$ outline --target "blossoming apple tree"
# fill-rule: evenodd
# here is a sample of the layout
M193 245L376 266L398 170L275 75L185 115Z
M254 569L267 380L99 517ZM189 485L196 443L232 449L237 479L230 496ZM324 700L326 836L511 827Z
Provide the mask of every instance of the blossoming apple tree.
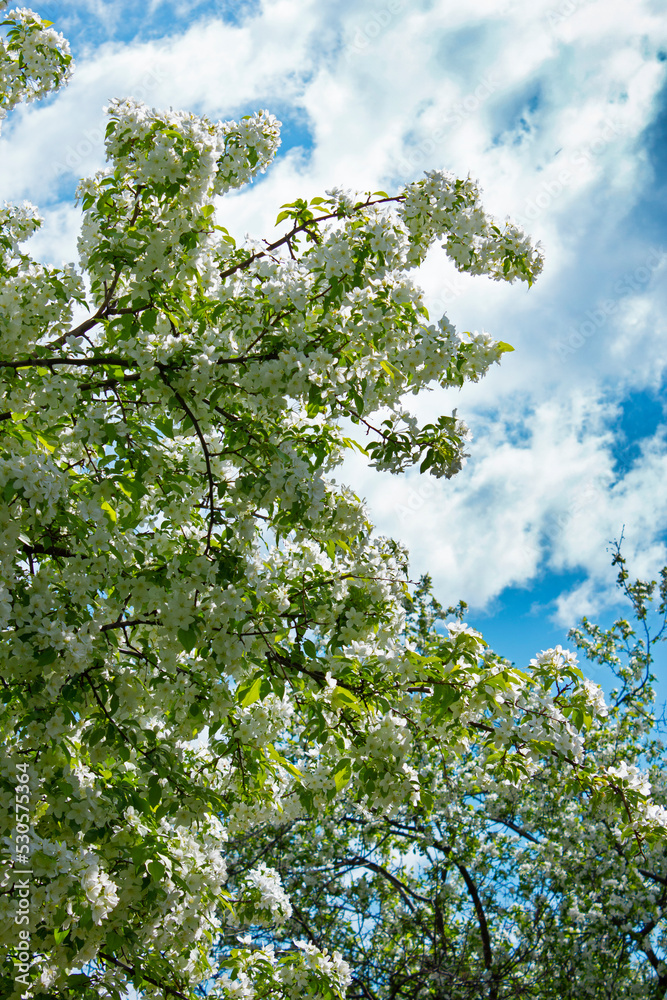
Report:
M77 265L40 265L21 246L41 224L31 205L0 209L0 707L3 868L0 884L3 997L122 997L131 985L146 997L342 995L353 978L336 930L294 941L283 928L295 912L283 884L299 880L299 850L270 862L272 838L291 824L318 822L325 831L349 807L381 827L409 808L426 825L444 822L443 778L452 773L452 824L470 789L533 787L557 766L560 795L596 795L618 819L618 841L632 858L662 835L666 815L641 782L586 751L606 711L598 691L561 650L547 651L525 672L488 653L479 634L455 619L420 645L408 625L412 588L402 547L374 534L361 500L330 476L349 448L361 449L374 467L398 473L413 465L436 477L450 477L462 467L467 431L454 413L421 427L403 401L427 385L457 386L480 378L508 347L485 334L457 333L445 316L432 321L410 276L436 241L461 271L504 281L533 281L542 267L539 253L516 227L486 217L475 183L434 171L395 194L334 192L282 207L273 239L238 243L222 224L225 194L266 170L279 144L279 123L267 112L221 124L183 112L160 112L128 99L108 106L107 169L79 185L83 216ZM32 11L7 11L0 53L0 105L3 110L60 88L73 68L66 41ZM497 978L486 951L478 986L492 997Z

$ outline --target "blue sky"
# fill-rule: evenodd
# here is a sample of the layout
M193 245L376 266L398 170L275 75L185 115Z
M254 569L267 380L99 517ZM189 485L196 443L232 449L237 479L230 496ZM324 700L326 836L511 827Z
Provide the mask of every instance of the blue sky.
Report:
M517 348L484 380L461 391L424 393L413 405L424 420L456 407L473 432L468 464L450 483L376 474L352 456L340 475L365 497L379 530L402 539L410 547L414 576L430 571L442 602L469 601L470 617L497 650L520 664L548 645L565 642L566 630L585 613L606 623L617 610L608 543L625 531L624 549L634 574L653 577L667 560L667 395L667 28L663 0L634 0L632 20L621 0L375 0L204 0L146 0L51 0L35 7L70 39L77 66L71 85L54 99L13 113L0 138L0 197L39 204L47 223L34 242L34 254L56 263L76 259L77 212L70 203L76 180L103 165L103 106L114 96L133 96L159 107L182 107L217 117L234 117L263 106L283 120L283 145L275 165L259 183L221 203L222 222L233 232L261 237L271 231L279 204L338 185L360 189L394 188L434 167L479 179L488 211L521 223L544 246L546 269L531 291L459 275L438 252L429 256L420 279L433 315L446 312L459 330L484 329Z

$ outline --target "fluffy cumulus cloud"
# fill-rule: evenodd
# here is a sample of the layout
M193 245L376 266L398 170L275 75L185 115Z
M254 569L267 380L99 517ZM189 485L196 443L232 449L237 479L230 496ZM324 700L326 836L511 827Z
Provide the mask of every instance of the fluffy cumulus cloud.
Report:
M0 192L9 199L29 198L46 207L46 228L38 238L41 255L55 261L74 258L77 212L68 204L76 179L102 165L103 106L114 96L138 96L151 105L189 108L219 118L266 107L283 120L284 145L275 166L254 188L225 199L225 224L238 234L266 235L281 203L337 185L366 189L391 188L433 166L479 178L488 210L519 222L544 246L546 270L530 292L458 275L436 252L428 258L421 278L432 314L446 312L459 329L484 329L517 348L487 380L455 396L438 391L416 401L422 418L456 407L474 430L470 459L459 477L449 482L379 476L352 458L343 473L366 498L379 528L409 542L416 571L431 571L443 599L465 598L481 610L508 586L528 585L539 574L577 568L586 578L551 606L561 623L570 625L584 612L597 612L611 601L612 581L605 544L625 529L628 551L638 572L654 573L665 556L665 432L659 404L667 359L666 300L667 240L661 241L667 214L659 157L665 145L667 24L659 0L636 0L631 23L621 0L477 0L455 5L446 0L255 0L246 3L155 0L145 5L89 0L46 4L40 9L71 37L78 67L69 88L45 104L18 111L0 139ZM655 401L651 421L624 420L639 394ZM629 435L631 459L618 463Z
M444 486L422 476L384 477L379 489L375 482L376 473L368 472L357 457L347 461L346 476L368 497L379 530L398 537L410 547L414 573L431 572L440 596L447 604L463 598L475 608L485 608L507 587L526 587L526 607L531 601L529 585L546 567L557 573L585 570L589 578L555 600L553 610L562 625L568 626L584 614L598 613L613 598L613 574L609 572L608 542L625 532L625 549L637 574L651 575L667 558L659 527L667 524L667 500L661 485L667 472L665 438L661 431L641 442L631 463L621 473L618 468L614 427L620 409L616 403L596 401L583 391L574 391L567 400L553 399L532 405L522 396L504 397L502 409L474 416L477 434L470 447L473 456L462 474Z

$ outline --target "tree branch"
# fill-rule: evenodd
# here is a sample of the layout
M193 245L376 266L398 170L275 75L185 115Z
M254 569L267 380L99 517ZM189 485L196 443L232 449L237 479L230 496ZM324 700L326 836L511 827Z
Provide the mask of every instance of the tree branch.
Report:
M168 985L153 978L142 971L138 973L135 967L129 966L114 957L103 952L99 952L100 957L105 961L109 962L133 976L139 976L147 982L164 991L164 993L184 1000L192 1000L192 998Z
M408 894L421 902L431 905L431 900L413 891L390 872L382 866L358 856L338 863L341 865L348 864L363 867L380 874L393 884L404 897ZM414 906L406 897L405 901L410 908L414 911Z
M193 426L201 444L205 460L207 472L210 513L207 535L206 548L206 554L210 549L211 539L214 521L215 506L214 489L214 484L210 460L210 455L207 443L202 432L198 421L188 404L178 391L172 387L163 376L163 380L180 404L192 422ZM161 375L163 375L163 366L158 364Z
M256 260L271 255L274 251L287 244L300 232L308 231L309 226L334 219L339 219L343 217L336 211L294 225L290 231L279 239L268 245L265 250L257 251L245 260L238 263L218 273L223 280L227 277L250 266ZM392 197L386 197L373 200L369 197L366 201L355 206L355 210L388 202L404 202L404 194Z
M500 817L489 817L491 821L499 823L511 829L523 837L534 843L540 843L539 839L530 833L526 831L511 821Z
M137 625L157 625L161 623L157 619L151 620L135 619L133 620L121 620L101 626L100 631L102 632Z
M106 364L115 364L123 367L134 368L138 367L138 362L125 359L117 355L104 355L99 357L89 358L48 358L30 357L17 361L0 361L0 368L11 368L16 370L26 367L51 367L64 365L75 366L86 366L93 367Z

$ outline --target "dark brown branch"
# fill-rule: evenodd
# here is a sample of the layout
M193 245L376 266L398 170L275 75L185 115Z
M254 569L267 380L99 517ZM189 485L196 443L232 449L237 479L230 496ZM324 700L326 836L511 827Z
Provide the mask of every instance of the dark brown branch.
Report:
M214 521L215 507L214 484L211 466L209 449L198 421L192 411L183 397L165 380L166 383L190 419L201 444L206 464L208 484L210 515L207 534L206 553L210 550L211 539ZM160 371L162 375L162 366L159 365Z
M359 986L367 1000L377 1000L376 996L370 990L366 984L363 980L353 975L353 983Z
M90 366L94 367L99 365L112 364L132 368L138 367L138 362L125 359L117 355L104 355L93 358L46 358L30 357L17 361L0 361L0 368L8 368L19 369L25 367L50 367L63 365L78 366Z
M253 253L246 259L220 272L220 278L224 279L236 272L244 269L251 265L255 260L271 255L274 251L285 245L289 245L294 236L302 232L307 232L310 226L342 217L337 211L311 219L299 224L295 224L289 232L279 239L267 245L266 249ZM373 200L369 197L366 201L354 207L363 208L387 202L404 202L404 195L393 196Z
M151 620L135 619L133 620L121 620L101 626L100 631L104 632L105 631L137 625L156 625L161 623L157 619Z
M363 867L382 875L396 887L404 898L406 903L414 910L413 905L407 897L409 895L421 902L431 904L431 900L415 892L402 882L388 870L374 862L367 860L362 857L355 857L339 863L341 864L352 865Z
M89 391L99 389L113 388L120 384L139 381L142 376L138 373L124 376L121 378L113 378L100 382L95 382L83 383L78 386L79 391Z
M191 998L170 986L153 978L142 971L138 974L136 968L127 965L114 957L101 951L99 954L104 961L109 962L133 976L140 975L145 981L150 983L159 989L163 990L165 994L179 998L182 1000L191 1000Z
M48 548L39 544L31 545L23 544L23 550L28 556L39 555L47 555L71 558L75 557L75 553L67 549L54 546Z
M307 934L311 942L319 948L321 944L320 938L315 933L310 926L303 912L294 904L292 904L293 914L295 919L303 928Z
M69 339L81 336L98 324L107 312L114 296L123 268L117 267L108 288L105 281L105 295L102 303L93 315L71 330L67 332L47 346L51 349L62 346ZM140 195L144 185L140 185L135 192L135 205L128 223L128 228L134 227L141 209Z
M538 838L523 829L511 821L500 817L490 817L490 821L499 823L505 826L534 843L539 843Z
M639 949L644 953L655 972L658 980L658 986L661 991L661 995L664 996L667 989L667 974L660 971L660 966L663 964L655 953L647 936L659 924L659 919L654 919L645 924L640 930L632 935L637 942Z
M130 739L112 717L105 704L101 699L97 690L89 675L89 671L86 671L81 677L82 687L84 676L87 681L91 689L96 702L107 720L115 729L119 734L125 743L132 746Z
M667 887L667 877L658 875L645 869L637 868L638 872L645 877L646 877Z
M485 966L488 971L492 970L493 958L490 937L486 918L476 886L470 874L465 866L455 860L454 863L461 874L473 903L477 916L482 942Z

